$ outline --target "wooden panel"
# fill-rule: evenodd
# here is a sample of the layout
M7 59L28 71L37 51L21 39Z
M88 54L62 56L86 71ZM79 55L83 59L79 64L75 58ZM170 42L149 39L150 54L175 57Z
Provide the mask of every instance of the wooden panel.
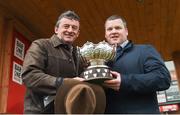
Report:
M22 23L26 26L36 35L40 37L50 37L54 32L54 26L59 14L67 10L73 10L78 13L81 18L81 32L76 44L80 45L84 44L87 40L92 41L96 43L104 39L104 23L106 18L113 14L118 14L122 16L127 20L129 33L129 39L133 40L136 43L141 43L150 44L154 45L157 49L162 55L164 59L169 60L173 59L171 55L174 50L180 49L180 45L175 45L180 42L179 38L180 36L180 0L52 0L16 0L16 2L12 2L11 0L5 0L0 2L0 6L6 9L10 12Z
M176 51L174 51L172 55L174 61L177 74L177 78L179 86L179 90L180 88L180 50Z
M174 7L174 12L173 10L174 14L172 17L173 18L172 22L173 22L171 26L172 26L172 30L171 33L172 31L170 38L166 40L168 41L171 41L172 43L172 47L169 49L171 49L171 53L172 52L179 50L180 50L180 20L179 22L180 18L180 1L178 0L174 0L173 4L174 3L173 5L172 3L172 7Z
M5 52L4 51L5 46L4 37L3 32L4 34L4 15L0 14L0 94L3 94L3 90L5 89L5 86L3 86L3 71L4 69L3 70L4 64L4 56ZM3 100L3 95L0 95L0 113L3 113L4 111L2 106Z

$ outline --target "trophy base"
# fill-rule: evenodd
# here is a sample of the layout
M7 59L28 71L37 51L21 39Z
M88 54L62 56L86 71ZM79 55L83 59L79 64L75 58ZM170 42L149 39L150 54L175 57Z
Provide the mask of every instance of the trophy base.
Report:
M105 80L110 80L114 78L106 77L99 77L97 78L92 78L84 80L86 82L98 84L100 84L104 83Z
M113 78L112 74L111 74L108 66L98 66L94 67L96 66L90 66L92 67L88 67L81 75L81 78L82 76L85 80L87 82L99 84L103 83L105 80L109 80L113 79Z

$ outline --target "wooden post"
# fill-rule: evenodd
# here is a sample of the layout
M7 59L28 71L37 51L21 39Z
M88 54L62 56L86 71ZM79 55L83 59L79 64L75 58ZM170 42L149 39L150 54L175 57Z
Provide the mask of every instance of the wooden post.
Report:
M7 104L8 90L9 81L10 71L10 67L12 44L12 38L13 27L12 20L9 19L4 16L5 15L0 14L0 113L5 113L6 111Z

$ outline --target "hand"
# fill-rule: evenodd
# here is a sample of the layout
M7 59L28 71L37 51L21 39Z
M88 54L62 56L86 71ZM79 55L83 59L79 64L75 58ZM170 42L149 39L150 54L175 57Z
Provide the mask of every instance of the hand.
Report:
M79 77L74 77L73 79L79 80L80 81L84 81L86 79Z
M113 74L114 79L110 80L108 80L104 81L103 86L114 89L114 90L119 91L121 82L121 78L120 73L113 71L111 71L112 76Z

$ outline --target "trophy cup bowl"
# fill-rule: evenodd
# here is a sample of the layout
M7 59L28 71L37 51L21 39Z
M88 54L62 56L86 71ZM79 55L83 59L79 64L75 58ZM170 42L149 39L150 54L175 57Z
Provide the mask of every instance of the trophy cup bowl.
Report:
M101 83L107 80L113 79L113 77L108 66L106 65L106 61L107 62L114 59L115 57L116 52L116 48L114 45L110 45L106 42L104 41L97 43L99 44L93 44L92 42L88 42L88 40L83 46L79 48L79 50L80 56L84 63L88 63L89 65L81 75L85 80L86 81L96 83Z

